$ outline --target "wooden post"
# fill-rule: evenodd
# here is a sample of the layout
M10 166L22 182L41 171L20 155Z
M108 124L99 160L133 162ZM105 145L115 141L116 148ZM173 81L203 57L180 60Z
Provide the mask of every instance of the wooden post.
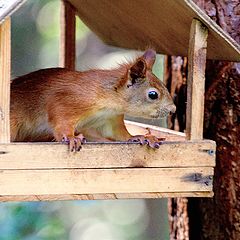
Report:
M11 42L10 36L11 32L11 23L10 18L7 18L0 26L0 142L3 143L9 143L10 141L10 115L9 117L10 109L10 78L11 56Z
M186 131L187 139L193 140L196 139L203 139L203 128L204 106L205 78L206 54L207 48L207 44L208 30L198 19L193 19L191 26L190 35L189 47L188 58L188 77L187 100L187 104L186 127Z
M75 70L75 66L76 52L75 54L76 48L76 38L75 34L76 28L76 22L75 17L76 19L75 11L74 7L67 1L66 0L62 0L61 3L61 27L60 48L60 66L63 67L73 70Z

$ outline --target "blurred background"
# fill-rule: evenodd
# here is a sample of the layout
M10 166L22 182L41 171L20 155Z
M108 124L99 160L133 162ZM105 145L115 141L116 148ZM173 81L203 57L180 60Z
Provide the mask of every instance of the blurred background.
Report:
M168 213L167 208L167 199L163 200L134 200L73 201L51 202L0 203L0 240L67 240L148 240L169 239ZM59 66L60 6L60 0L28 0L18 11L13 14L12 21L12 78L43 68L54 67ZM104 45L77 17L77 50L76 48L77 60L76 69L81 71L91 68L112 68L116 66L120 63L134 58L140 54L139 52L126 50ZM160 79L163 79L163 67L164 57L159 55L153 70ZM159 122L150 122L150 124L154 124L166 126L166 120Z

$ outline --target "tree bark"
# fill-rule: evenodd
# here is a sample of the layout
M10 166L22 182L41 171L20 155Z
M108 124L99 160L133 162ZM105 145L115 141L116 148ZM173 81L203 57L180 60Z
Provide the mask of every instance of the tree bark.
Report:
M178 57L172 56L173 57L168 56L165 60L165 79L164 81L172 97L177 108L177 112L168 118L168 128L176 130L183 132L185 128L186 120L186 113L187 87L186 83L187 67L187 58ZM172 198L168 200L169 223L170 229L170 240L188 240L189 238L188 216L187 209L187 198Z
M211 199L193 199L189 200L190 239L198 240L215 240L240 240L240 152L239 148L240 140L240 63L235 63L216 61L208 61L206 71L205 113L204 122L204 137L210 139L217 141L216 166L214 180L214 197ZM227 32L240 44L240 4L239 0L194 0L203 10Z
M186 232L188 228L184 227L189 220L189 238L193 240L240 240L240 151L239 147L240 143L240 63L235 63L216 61L208 61L206 68L206 82L204 124L204 138L215 140L217 143L217 149L216 164L214 182L214 197L211 199L197 199L199 198L188 199L188 216L184 210L187 203L186 199L175 199L169 200L169 212L170 232L171 239L188 239ZM186 115L185 108L186 104L186 81L184 81L186 74L186 60L174 57L169 57L166 69L168 69L166 83L171 94L175 99L175 103L177 107L177 114L169 119L169 126L173 129L184 131ZM193 0L201 8L218 24L227 32L240 44L240 4L239 0ZM180 237L182 232L186 233L184 237Z

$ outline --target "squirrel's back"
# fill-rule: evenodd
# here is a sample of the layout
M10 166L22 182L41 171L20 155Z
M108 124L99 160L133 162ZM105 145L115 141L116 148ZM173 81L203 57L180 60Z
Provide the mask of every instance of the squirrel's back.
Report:
M175 107L169 93L166 88L156 76L152 72L152 67L155 61L156 53L152 50L147 50L142 57L137 58L134 62L123 65L118 68L111 70L89 70L84 72L72 71L65 69L57 68L45 69L34 72L18 78L13 81L11 85L11 137L12 141L45 141L56 138L59 141L63 136L74 135L75 132L86 133L93 139L97 138L117 140L123 140L130 136L125 127L123 122L123 118L125 114L135 117L152 118L157 118L166 116L171 111L175 111Z

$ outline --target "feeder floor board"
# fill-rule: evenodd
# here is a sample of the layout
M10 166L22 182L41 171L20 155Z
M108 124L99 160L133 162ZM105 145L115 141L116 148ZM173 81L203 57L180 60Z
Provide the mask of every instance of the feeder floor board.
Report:
M159 193L160 192L152 193L121 193L99 194L69 194L65 195L61 194L53 195L55 194L47 195L14 195L16 196L8 195L0 196L0 202L13 202L20 201L24 202L29 201L54 201L77 200L106 200L129 199L153 199L162 198L185 197L213 197L213 192L209 191L207 192L177 192L171 193L173 192Z
M128 127L132 133L139 130L146 131L144 127L148 126L160 136L165 135L167 140L161 144L159 149L154 149L134 143L86 143L80 152L73 153L69 152L67 144L55 143L6 143L0 144L0 201L34 201L57 200L98 199L143 198L180 197L186 196L197 197L209 197L213 196L212 189L213 172L215 164L215 153L216 145L214 141L207 140L185 141L185 137L182 133L138 123L126 122ZM170 141L171 137L174 139L174 135L182 140L174 141Z

